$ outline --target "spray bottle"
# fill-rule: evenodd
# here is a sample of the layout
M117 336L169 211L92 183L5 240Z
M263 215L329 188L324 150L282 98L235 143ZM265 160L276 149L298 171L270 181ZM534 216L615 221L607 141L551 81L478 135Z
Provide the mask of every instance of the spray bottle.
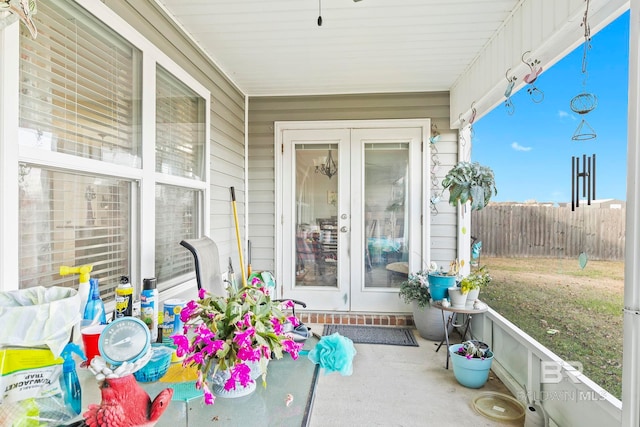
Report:
M60 379L60 384L64 394L65 404L70 407L75 414L79 415L82 409L81 388L79 379L76 370L76 364L72 354L75 353L80 356L82 360L86 360L85 355L77 344L70 342L64 348L61 356L64 360L63 365L63 373Z
M86 305L83 317L84 320L88 320L92 324L107 324L106 317L106 312L103 300L101 299L100 295L98 279L92 278L90 281L90 287L91 295Z
M80 296L81 305L80 306L80 312L81 318L84 314L85 308L90 296L90 274L92 270L93 266L91 265L76 266L78 267L61 266L59 274L62 276L73 274L79 274L79 283L78 292Z

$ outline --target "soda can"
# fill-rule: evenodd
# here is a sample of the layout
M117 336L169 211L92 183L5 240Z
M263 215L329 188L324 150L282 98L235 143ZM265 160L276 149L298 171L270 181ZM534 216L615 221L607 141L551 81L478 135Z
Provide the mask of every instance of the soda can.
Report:
M128 276L121 276L120 282L115 291L115 318L118 318L133 315L133 288L129 281Z
M162 339L163 344L173 345L173 341L170 337L175 334L182 334L184 323L181 321L180 316L182 309L186 307L187 301L182 299L169 299L164 302L163 308Z

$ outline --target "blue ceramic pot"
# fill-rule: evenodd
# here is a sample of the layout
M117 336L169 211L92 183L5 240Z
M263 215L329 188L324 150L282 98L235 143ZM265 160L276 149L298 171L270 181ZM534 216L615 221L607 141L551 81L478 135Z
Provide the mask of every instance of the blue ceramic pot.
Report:
M448 297L448 288L456 286L456 276L450 276L434 273L429 273L428 278L429 285L429 289L431 296L434 301L440 301Z

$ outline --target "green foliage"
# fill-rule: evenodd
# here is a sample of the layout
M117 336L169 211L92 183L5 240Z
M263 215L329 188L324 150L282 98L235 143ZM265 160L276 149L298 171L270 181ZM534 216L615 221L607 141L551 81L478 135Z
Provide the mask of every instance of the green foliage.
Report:
M428 307L431 299L431 297L428 286L428 272L424 270L421 270L416 273L409 274L408 280L401 283L400 288L399 297L403 299L405 303L410 304L408 303L416 302L419 307Z
M290 352L295 359L302 344L296 343L284 330L285 325L294 323L295 317L285 315L282 309L293 307L293 302L285 301L281 309L280 303L272 300L267 287L260 279L254 278L252 282L238 290L228 289L228 295L210 295L203 290L199 291L198 299L190 301L180 314L185 323L186 334L180 338L179 333L174 340L178 347L178 354L186 356L182 365L187 366L193 365L204 372L205 376L215 370L232 370L239 365L244 365L249 362L259 361L263 382L265 384L267 369L264 359L281 358L284 352Z
M461 161L456 164L447 174L442 182L443 188L449 188L449 203L456 207L459 201L462 205L470 200L472 210L479 210L485 207L489 202L492 196L498 193L495 184L494 172L489 167L483 166L476 162L473 163Z
M486 269L486 265L485 265L472 272L461 280L460 287L467 290L479 289L489 284L492 279Z
M464 342L463 342L461 347L457 350L456 354L463 356L469 359L474 358L479 358L483 359L486 357L492 357L492 353L489 348L487 344L481 341L475 340L469 340Z

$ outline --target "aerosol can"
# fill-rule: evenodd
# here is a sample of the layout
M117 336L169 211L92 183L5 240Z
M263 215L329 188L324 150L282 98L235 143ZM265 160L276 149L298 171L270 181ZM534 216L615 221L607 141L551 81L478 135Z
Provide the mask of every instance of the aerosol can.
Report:
M115 318L118 318L128 316L132 316L133 312L133 288L129 281L129 278L126 276L121 276L119 284L115 291Z
M159 308L158 293L156 283L157 283L156 278L145 278L143 281L143 288L140 299L141 309L141 319L149 328L151 336L151 342L155 342L158 338L158 324Z

